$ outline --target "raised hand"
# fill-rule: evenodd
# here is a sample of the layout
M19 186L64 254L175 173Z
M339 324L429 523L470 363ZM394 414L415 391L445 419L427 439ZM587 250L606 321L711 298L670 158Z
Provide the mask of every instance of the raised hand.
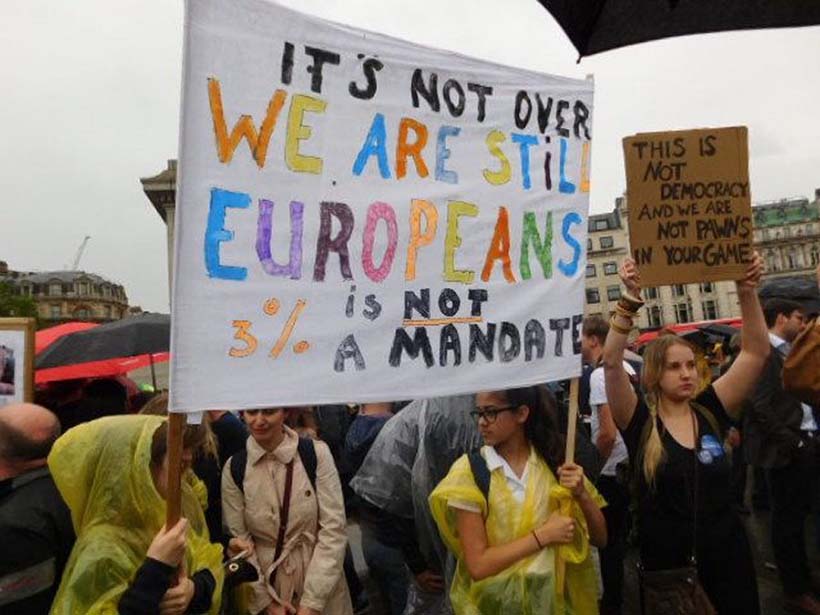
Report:
M619 275L623 284L626 288L628 293L639 299L641 296L641 291L640 274L633 258L627 256L621 264L619 268Z
M753 257L746 270L744 277L736 282L738 287L752 290L758 287L760 280L765 268L763 259L757 251L754 250Z

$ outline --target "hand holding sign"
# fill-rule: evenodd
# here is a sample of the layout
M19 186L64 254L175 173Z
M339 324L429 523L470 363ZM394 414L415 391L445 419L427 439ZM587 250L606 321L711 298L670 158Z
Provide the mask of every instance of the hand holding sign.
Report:
M757 251L754 251L752 260L747 269L744 278L737 281L738 288L752 290L756 289L759 285L761 277L765 270L765 267L763 259Z
M640 298L641 292L640 273L635 262L631 257L626 257L619 268L619 275L629 294L636 298Z

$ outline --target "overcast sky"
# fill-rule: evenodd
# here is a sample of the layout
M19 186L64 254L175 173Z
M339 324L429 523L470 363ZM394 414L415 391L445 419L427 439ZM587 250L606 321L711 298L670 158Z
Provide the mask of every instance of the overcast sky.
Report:
M131 303L153 311L168 311L165 226L143 193L138 178L158 174L177 153L183 5L180 0L1 0L0 5L0 115L1 259L17 270L61 269L70 264L85 234L92 237L79 267L124 284ZM634 132L741 124L749 126L751 178L754 203L790 196L811 196L820 185L820 27L705 35L644 44L577 61L576 51L548 13L534 0L287 0L282 3L315 15L416 42L519 67L573 77L596 76L591 205L593 214L610 210L624 188L621 138Z

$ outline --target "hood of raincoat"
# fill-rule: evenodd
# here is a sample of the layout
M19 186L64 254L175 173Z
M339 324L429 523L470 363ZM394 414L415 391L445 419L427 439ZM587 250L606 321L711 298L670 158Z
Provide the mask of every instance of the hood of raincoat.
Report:
M380 431L391 417L387 416L357 416L352 422L346 435L344 448L346 460L350 467L351 474L357 472Z
M150 543L164 523L166 506L154 484L149 465L153 434L166 418L157 416L111 416L77 426L57 440L48 459L48 464L57 487L70 510L77 538L51 611L52 615L116 613L119 600L145 558ZM182 478L182 515L189 520L188 542L185 563L189 575L204 568L209 569L218 583L211 612L218 612L222 583L221 546L210 543L201 501L202 485L189 470Z

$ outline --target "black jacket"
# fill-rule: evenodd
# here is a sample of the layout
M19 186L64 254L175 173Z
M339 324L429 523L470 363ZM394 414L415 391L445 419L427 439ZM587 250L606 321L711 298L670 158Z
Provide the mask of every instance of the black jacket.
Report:
M791 463L801 448L801 433L800 429L803 418L803 413L800 401L784 391L782 381L783 355L773 347L752 396L745 408L744 425L744 445L747 461L752 465L764 468L774 468L783 467Z
M43 467L4 481L0 481L0 536L2 540L0 562L0 612L18 615L46 615L49 611L75 538L69 510L63 501L47 469Z

